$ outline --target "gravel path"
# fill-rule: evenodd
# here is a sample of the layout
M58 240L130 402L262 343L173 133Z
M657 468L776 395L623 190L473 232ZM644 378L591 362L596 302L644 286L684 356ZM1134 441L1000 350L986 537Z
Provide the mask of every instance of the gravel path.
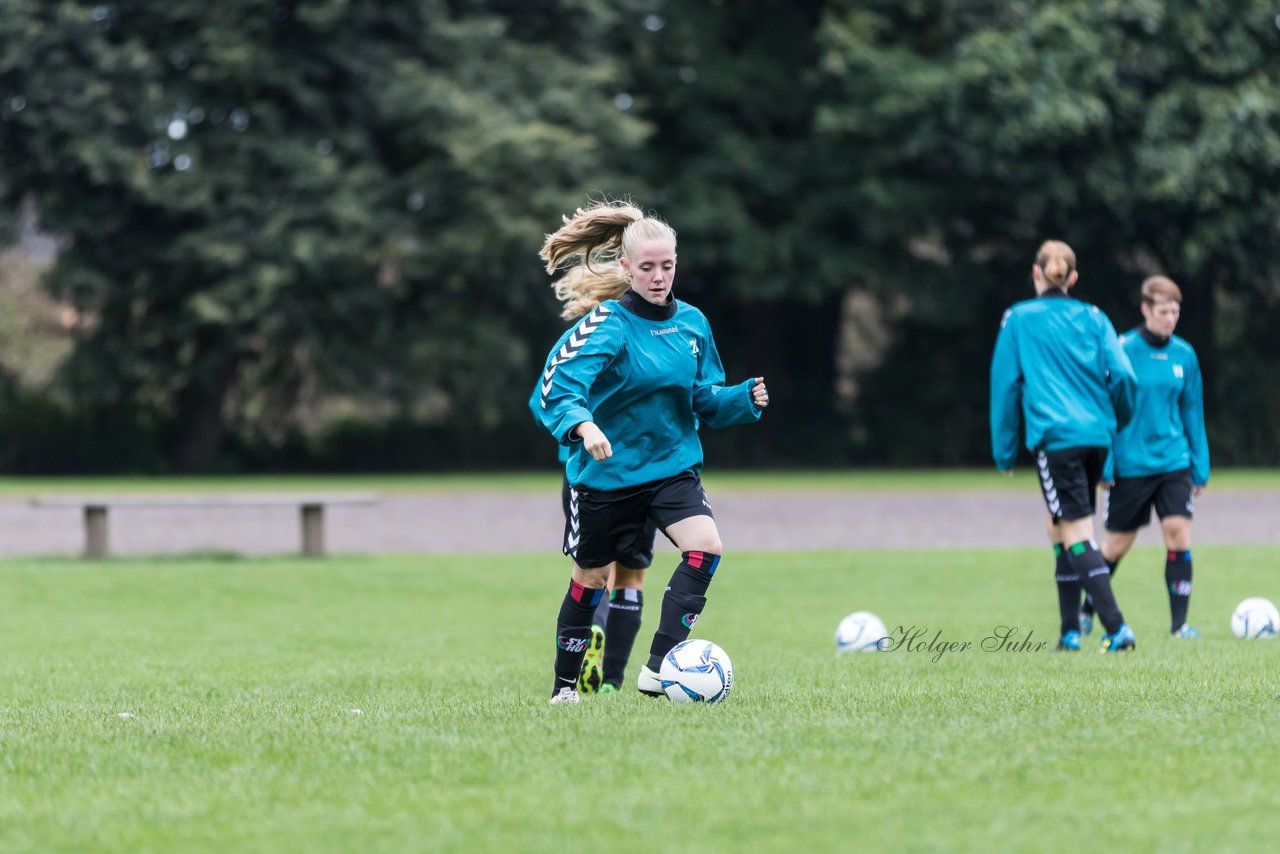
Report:
M1037 493L886 491L882 492L728 492L711 496L727 550L808 550L862 548L943 548L1043 546L1043 506ZM327 544L330 552L474 553L558 551L563 523L558 494L464 492L453 494L388 495L374 506L340 506L327 509ZM215 550L262 554L300 551L299 523L296 508L132 508L111 510L110 543L113 555L131 555ZM1280 544L1280 491L1210 490L1198 502L1194 533L1196 544ZM37 508L24 501L0 500L0 555L76 555L83 549L83 526L78 509ZM1160 543L1157 526L1143 530L1138 545ZM659 550L674 550L659 536Z

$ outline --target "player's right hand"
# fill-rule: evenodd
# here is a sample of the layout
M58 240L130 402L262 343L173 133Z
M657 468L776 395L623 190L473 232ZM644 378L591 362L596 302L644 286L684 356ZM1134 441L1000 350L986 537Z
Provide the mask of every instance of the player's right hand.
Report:
M598 462L612 456L611 444L603 432L593 422L584 422L575 428L584 445L584 449Z

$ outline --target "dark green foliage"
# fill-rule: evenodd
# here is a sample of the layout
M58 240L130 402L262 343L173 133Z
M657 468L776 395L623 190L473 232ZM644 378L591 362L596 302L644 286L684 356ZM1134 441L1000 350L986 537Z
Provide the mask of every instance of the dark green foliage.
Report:
M1271 328L1280 304L1280 36L1274 7L1257 0L991 2L987 0L687 0L408 0L394 3L153 0L113 4L10 0L0 21L0 208L34 197L46 228L70 238L48 285L91 317L51 405L96 442L132 433L146 452L118 455L122 466L419 467L551 462L553 450L523 408L543 354L562 327L535 254L544 233L589 196L632 194L680 232L679 294L709 314L731 379L768 375L776 407L758 428L707 435L709 458L718 463L977 463L987 461L986 386L991 343L1002 308L1031 294L1026 277L1036 245L1050 235L1074 244L1080 260L1079 296L1105 308L1121 331L1138 324L1137 285L1146 274L1167 273L1184 287L1183 333L1202 355L1215 463L1278 463L1280 345ZM856 290L881 306L888 347L852 375L839 370L844 298ZM335 402L359 418L331 424Z
M824 24L822 68L831 87L818 114L821 133L853 154L836 185L868 223L859 252L871 251L885 280L905 289L913 303L911 326L925 326L915 360L934 366L916 374L939 381L959 356L973 374L951 385L950 403L964 411L985 398L984 353L999 315L988 297L1000 293L1005 303L1031 295L1025 277L1038 242L1050 236L1075 244L1081 269L1079 296L1105 308L1122 331L1138 324L1137 287L1148 274L1165 273L1181 283L1185 297L1180 332L1198 348L1204 366L1212 436L1220 462L1279 461L1264 413L1280 406L1273 377L1280 363L1268 329L1280 301L1276 219L1280 206L1280 39L1273 3L1190 0L1118 4L1085 2L1009 3L877 0L869 3L833 3ZM898 395L900 423L938 423L938 408L931 393ZM883 370L889 384L913 372L892 359ZM967 433L984 427L970 412L948 427ZM884 422L870 430L883 441L904 435ZM958 448L977 448L975 437L966 434Z
M543 232L590 187L615 186L614 165L640 140L642 127L612 104L620 69L599 41L619 23L619 13L603 3L451 4L436 0L387 4L345 2L263 3L246 0L166 3L11 3L0 21L0 89L23 98L20 111L7 96L0 131L7 202L35 193L46 228L74 239L53 270L50 287L97 319L68 366L66 381L75 400L99 421L111 422L123 405L173 426L169 456L179 467L207 467L220 452L227 427L251 435L278 436L303 397L336 392L409 413L432 406L454 423L487 426L521 417L511 390L531 384L531 329L540 344L556 331L535 253ZM527 27L552 12L561 23L547 32Z

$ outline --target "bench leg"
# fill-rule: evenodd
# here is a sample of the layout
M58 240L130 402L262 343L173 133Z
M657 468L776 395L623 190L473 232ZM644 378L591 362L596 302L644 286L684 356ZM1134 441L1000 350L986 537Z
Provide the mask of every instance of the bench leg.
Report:
M323 557L325 553L324 538L324 504L302 504L301 509L302 541L302 550L304 555L308 557Z
M100 505L86 505L84 509L85 538L85 558L98 559L107 557L109 552L108 535L108 520L107 507Z

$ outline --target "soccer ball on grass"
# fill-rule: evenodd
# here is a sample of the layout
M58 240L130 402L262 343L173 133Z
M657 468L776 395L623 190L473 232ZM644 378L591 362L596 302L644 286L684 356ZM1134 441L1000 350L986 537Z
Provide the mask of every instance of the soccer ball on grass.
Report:
M865 611L850 613L838 625L835 635L835 640L838 653L851 652L875 652L883 649L888 635L885 625L876 615Z
M719 702L729 697L733 682L733 672L729 656L717 645L707 640L691 639L679 643L668 652L662 661L659 675L662 688L667 697L674 702Z
M1280 628L1280 616L1275 605L1264 597L1250 597L1239 603L1233 613L1231 619L1232 632L1237 637L1247 639L1275 637Z

